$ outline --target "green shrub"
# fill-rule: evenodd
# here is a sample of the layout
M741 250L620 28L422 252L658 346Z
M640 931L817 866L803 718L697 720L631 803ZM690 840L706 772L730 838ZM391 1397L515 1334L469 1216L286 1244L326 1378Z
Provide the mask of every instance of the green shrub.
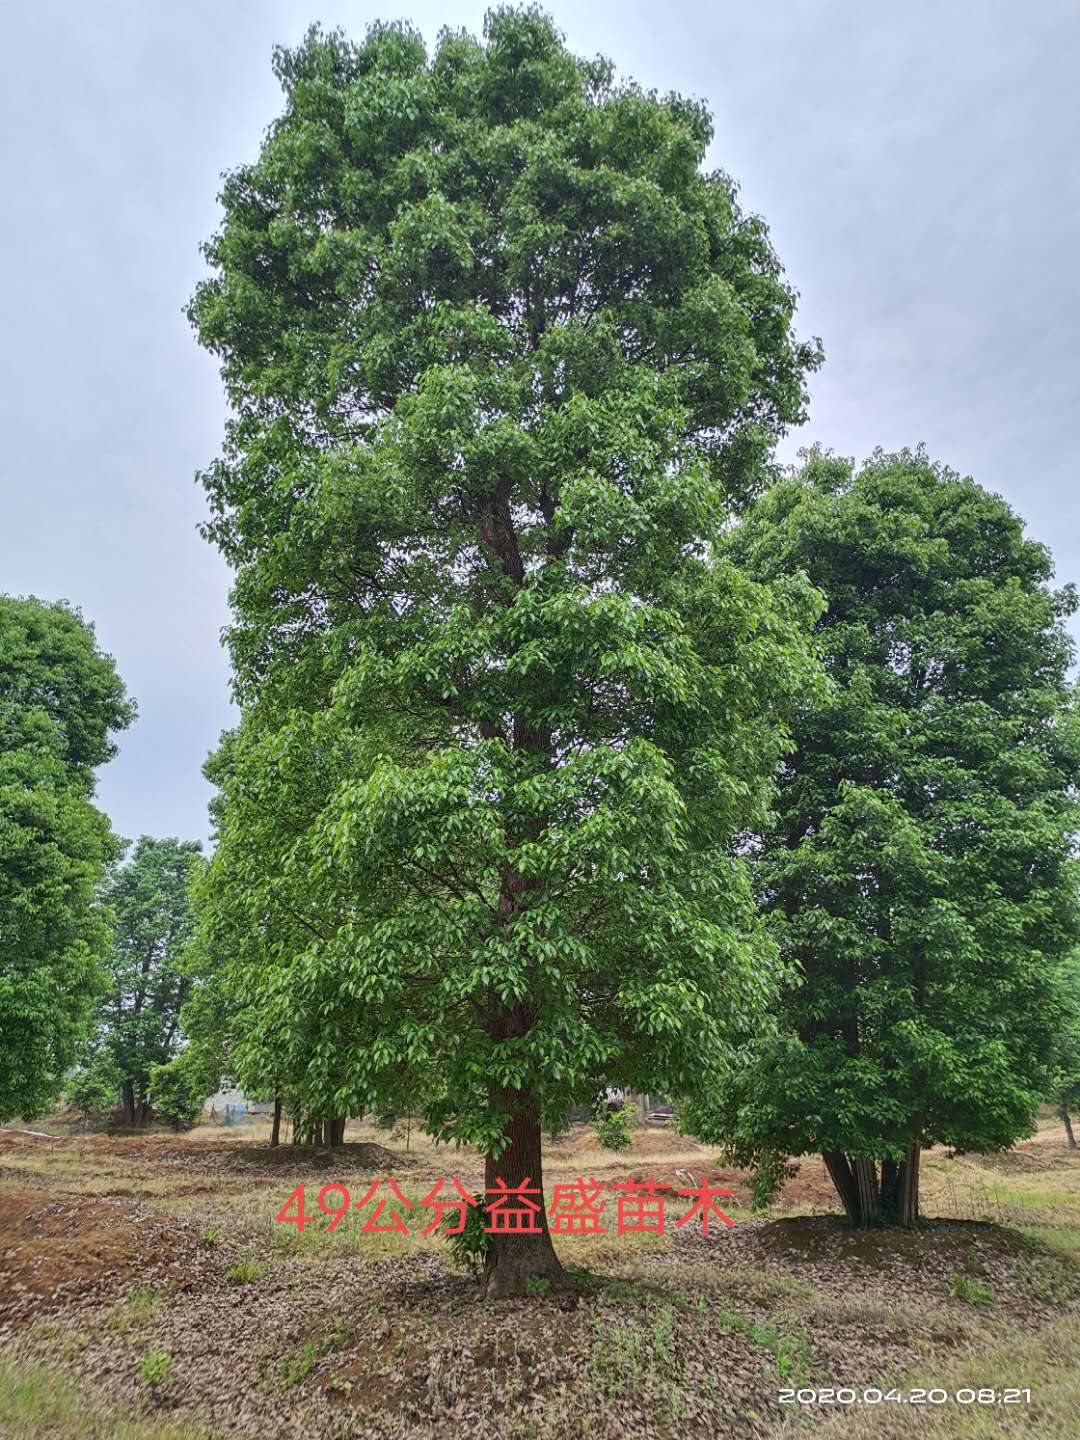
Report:
M71 1076L65 1086L65 1097L71 1105L83 1113L84 1120L88 1119L91 1113L110 1110L118 1101L121 1084L121 1077L112 1054L106 1050L101 1050Z
M190 1046L165 1064L155 1065L150 1068L150 1099L156 1118L172 1125L177 1131L192 1128L199 1120L205 1099L214 1086L213 1078L208 1075L206 1064L196 1047Z
M624 1151L633 1145L633 1132L631 1112L628 1106L622 1105L615 1108L610 1108L607 1101L599 1101L594 1110L594 1128L598 1141L604 1148L615 1151Z
M476 1207L465 1207L465 1222L460 1233L447 1235L446 1239L454 1260L478 1279L482 1276L487 1260L493 1249L493 1236L485 1229L486 1215L485 1210L486 1196L481 1192L474 1196L477 1202Z

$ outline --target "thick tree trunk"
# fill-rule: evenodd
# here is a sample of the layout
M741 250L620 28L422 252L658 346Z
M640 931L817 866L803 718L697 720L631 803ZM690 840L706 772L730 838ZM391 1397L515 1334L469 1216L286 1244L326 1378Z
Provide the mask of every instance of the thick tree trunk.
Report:
M282 1113L282 1098L275 1096L272 1129L269 1143L271 1148L277 1148L280 1143L280 1136Z
M880 1222L881 1215L879 1182L875 1160L867 1158L856 1158L851 1162L858 1190L860 1214L858 1223L862 1226L874 1225Z
M497 1299L527 1294L529 1279L547 1280L552 1289L561 1289L565 1283L565 1274L554 1249L549 1232L543 1188L540 1122L538 1108L528 1097L515 1093L506 1097L511 1112L506 1128L509 1145L497 1159L489 1155L485 1162L485 1187L488 1192L498 1189L500 1179L510 1189L527 1180L530 1193L522 1199L510 1199L488 1215L487 1225L498 1225L500 1211L526 1208L525 1199L540 1206L534 1222L526 1219L522 1223L538 1225L536 1233L492 1232L493 1249L486 1268L485 1299ZM490 1193L485 1197L489 1207L498 1197Z
M1070 1113L1068 1106L1062 1105L1059 1111L1060 1117L1064 1123L1067 1139L1068 1148L1073 1149L1077 1149L1077 1142L1073 1130Z
M847 1218L853 1226L862 1227L885 1223L906 1225L915 1223L919 1217L919 1178L921 1146L915 1142L900 1163L887 1158L881 1162L880 1177L874 1159L849 1157L841 1151L826 1152L823 1157L828 1172L843 1203Z
M133 1081L128 1078L124 1078L121 1089L124 1112L124 1122L127 1127L133 1128L137 1125L136 1104Z
M910 1147L900 1168L901 1174L899 1192L899 1203L896 1213L897 1222L904 1225L913 1224L919 1220L919 1189L921 1146L917 1141Z
M855 1227L860 1223L860 1208L858 1191L854 1176L846 1155L841 1151L831 1151L823 1153L823 1160L844 1207L845 1213L850 1223Z
M331 1147L338 1147L343 1144L345 1128L347 1117L339 1116L328 1122L329 1133L328 1140Z

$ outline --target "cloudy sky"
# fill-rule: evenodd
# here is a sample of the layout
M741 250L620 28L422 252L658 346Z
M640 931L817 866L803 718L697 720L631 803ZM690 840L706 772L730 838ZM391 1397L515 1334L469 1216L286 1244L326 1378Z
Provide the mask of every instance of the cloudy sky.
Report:
M213 360L197 350L181 310L202 270L198 245L215 228L220 171L252 158L280 99L269 65L273 45L296 43L313 19L360 34L372 18L411 18L431 41L443 23L480 29L482 3L296 3L292 0L9 0L0 19L0 165L5 189L0 237L0 590L80 604L140 705L140 717L100 780L99 795L119 832L207 837L206 786L199 767L230 718L227 664L217 639L227 613L228 572L197 531L203 504L193 474L217 452L225 413ZM820 440L849 455L925 441L933 455L1006 496L1056 554L1060 580L1080 580L1080 492L1077 485L1080 306L1080 0L912 0L888 6L854 0L554 1L548 6L577 52L606 54L643 84L704 97L717 119L713 160L740 181L744 205L763 214L801 302L799 330L822 337L828 359L814 382L811 421L785 449Z

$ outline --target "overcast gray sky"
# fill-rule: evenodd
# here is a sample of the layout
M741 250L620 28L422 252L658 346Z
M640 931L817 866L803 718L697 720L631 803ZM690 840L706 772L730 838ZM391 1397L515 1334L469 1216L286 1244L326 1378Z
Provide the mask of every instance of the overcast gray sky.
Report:
M219 631L227 616L227 570L195 530L204 508L193 474L217 453L225 412L213 360L197 350L181 310L202 270L197 246L215 227L220 171L252 158L281 98L269 65L274 43L295 43L313 19L360 34L372 18L412 18L431 42L443 23L480 30L483 3L295 3L291 0L8 0L0 17L0 166L4 187L0 250L0 591L69 599L82 607L139 703L140 717L100 780L99 796L119 832L207 837L207 789L199 767L231 717ZM898 6L851 0L779 0L558 3L547 6L579 53L603 52L643 84L704 97L717 119L712 160L740 181L744 205L765 215L790 279L802 294L799 330L823 337L827 364L814 380L811 419L784 452L818 439L849 455L925 441L933 455L1005 495L1056 554L1060 580L1080 579L1080 497L1076 483L1080 313L1080 0L909 0Z

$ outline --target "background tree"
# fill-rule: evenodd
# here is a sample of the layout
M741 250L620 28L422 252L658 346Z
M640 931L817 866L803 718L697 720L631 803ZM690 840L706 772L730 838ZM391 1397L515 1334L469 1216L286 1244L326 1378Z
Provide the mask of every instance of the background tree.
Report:
M200 843L143 836L139 839L128 862L116 868L104 893L113 915L114 930L109 961L109 982L100 1012L105 1041L121 1077L121 1096L127 1125L144 1125L149 1117L149 1087L151 1067L165 1064L181 1046L180 1011L192 983L183 966L183 955L195 927L190 893L194 874L202 862Z
M83 1112L84 1127L93 1112L111 1111L119 1102L122 1077L117 1068L112 1052L105 1046L99 1046L94 1052L86 1056L76 1071L64 1081L64 1096L68 1103Z
M217 1081L212 1064L207 1063L208 1057L197 1044L187 1046L168 1062L151 1064L149 1076L149 1098L155 1117L171 1125L177 1131L190 1129L198 1123L206 1098L214 1092Z
M975 1152L1006 1146L1030 1130L1048 1082L1061 1005L1055 970L1076 939L1075 877L1069 871L1080 738L1066 680L1072 647L1062 622L1076 605L1072 590L1051 591L1052 560L1002 501L919 453L877 454L857 474L850 463L819 454L763 498L732 540L730 551L762 581L802 567L829 598L818 633L832 687L828 696L806 706L795 727L796 752L784 763L773 823L758 837L758 895L800 983L787 990L783 1031L744 1059L723 1090L690 1109L690 1127L730 1143L737 1158L762 1164L769 1184L782 1178L786 1157L820 1152L853 1222L917 1217L919 1149L938 1142Z
M106 819L93 805L94 771L116 752L111 736L128 725L135 714L110 657L98 650L92 626L67 605L0 596L0 1118L19 1113L29 1118L51 1104L84 1039L105 977L103 962L108 943L107 915L96 898L106 864L120 852Z
M537 11L495 11L486 19L485 42L444 31L432 58L407 26L374 26L361 46L313 31L298 50L275 56L286 104L256 161L227 178L223 222L190 313L203 343L218 354L234 414L223 456L203 477L213 512L208 532L237 570L230 644L246 733L225 787L214 893L248 931L259 1034L325 1113L397 1108L398 1096L421 1094L432 1134L474 1142L487 1157L488 1185L542 1182L540 1132L611 1083L680 1093L715 1065L722 1045L771 992L772 964L731 839L763 812L788 693L810 682L803 634L813 601L797 583L778 595L706 557L736 504L760 486L775 437L803 415L805 374L819 354L790 333L794 302L759 219L741 214L726 176L701 172L712 124L700 104L614 83L609 63L576 59ZM529 1275L561 1276L543 1219L539 1236L496 1236L488 1294L522 1291Z
M1072 1115L1080 1106L1080 952L1073 951L1062 965L1060 973L1060 1018L1055 1036L1053 1053L1054 1079L1050 1097L1065 1127L1068 1147L1076 1149L1077 1142L1072 1123Z

